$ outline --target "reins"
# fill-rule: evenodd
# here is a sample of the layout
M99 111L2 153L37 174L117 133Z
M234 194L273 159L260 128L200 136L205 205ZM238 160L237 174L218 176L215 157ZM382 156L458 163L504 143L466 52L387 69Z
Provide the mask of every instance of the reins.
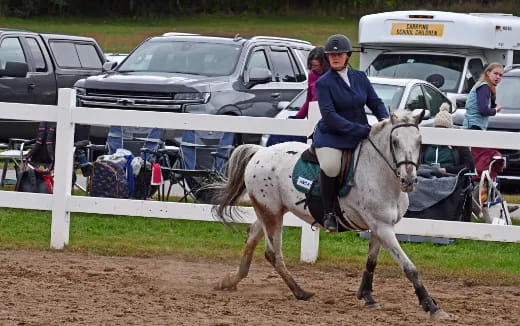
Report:
M411 164L418 168L418 162L411 161L407 160L402 160L404 161L397 162L393 146L392 138L392 134L395 129L403 127L414 127L419 129L417 125L412 123L405 123L394 126L390 132L390 149L395 167L392 167L391 163L387 159L380 150L374 143L369 136L367 139L377 152L383 159L388 166L394 173L397 178L399 178L400 174L398 170L399 166L403 164Z

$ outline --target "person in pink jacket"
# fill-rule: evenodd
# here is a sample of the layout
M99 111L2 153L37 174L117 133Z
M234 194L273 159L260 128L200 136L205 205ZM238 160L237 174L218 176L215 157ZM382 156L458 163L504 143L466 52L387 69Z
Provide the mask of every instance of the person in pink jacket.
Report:
M316 47L308 54L307 65L309 70L307 94L306 100L295 116L288 117L294 119L306 119L308 115L309 103L312 101L317 101L315 84L319 77L329 70L330 66L325 56L324 47ZM306 142L307 140L305 136L270 135L266 145L269 146L280 143L291 141Z
M310 71L308 78L308 82L307 97L305 102L295 116L296 119L303 119L307 118L308 114L309 103L312 101L317 101L316 91L315 84L319 77L329 70L329 66L328 62L325 57L324 47L315 47L309 54L307 64Z

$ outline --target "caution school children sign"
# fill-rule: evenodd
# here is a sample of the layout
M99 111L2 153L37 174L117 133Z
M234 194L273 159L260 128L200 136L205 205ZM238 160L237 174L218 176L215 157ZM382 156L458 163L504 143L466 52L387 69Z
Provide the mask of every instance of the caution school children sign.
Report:
M443 36L444 24L429 24L407 23L392 23L391 35L421 36L441 37Z

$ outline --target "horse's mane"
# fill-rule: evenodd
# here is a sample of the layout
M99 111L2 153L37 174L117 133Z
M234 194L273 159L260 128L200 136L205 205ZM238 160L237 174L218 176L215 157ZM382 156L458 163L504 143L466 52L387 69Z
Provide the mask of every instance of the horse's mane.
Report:
M387 126L389 125L413 123L417 123L417 117L413 113L413 112L408 110L400 109L392 112L389 118L383 120L372 126L371 134L377 134Z

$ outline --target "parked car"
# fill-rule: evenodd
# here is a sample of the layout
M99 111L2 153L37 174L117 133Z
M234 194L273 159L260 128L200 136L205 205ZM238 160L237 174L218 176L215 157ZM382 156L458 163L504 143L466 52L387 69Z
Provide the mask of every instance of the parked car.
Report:
M307 86L306 58L313 46L308 42L300 40L275 37L256 36L251 38L243 38L239 36L232 38L166 33L168 34L147 39L131 52L125 60L111 72L78 81L75 85L79 106L156 111L198 113L273 117L278 113L277 106L279 101L289 101ZM102 136L106 129L91 130ZM259 142L259 136L252 137L248 142Z
M368 77L376 92L390 112L397 109L418 110L426 109L426 114L421 126L433 126L433 118L439 111L440 105L445 102L449 103L451 107L450 112L454 112L455 104L450 101L443 92L428 82L416 79L397 79L377 77ZM305 90L300 93L290 102L280 102L280 111L275 118L287 118L296 114L305 101L307 91ZM376 123L377 119L367 107L366 110L370 124ZM261 144L265 146L267 141L268 135L263 135Z
M93 38L78 36L51 34L43 34L25 31L8 29L0 29L0 102L8 102L56 105L58 88L71 88L78 79L101 73L105 57L100 47ZM37 132L38 122L28 121L0 120L0 140L5 141L9 138L34 138Z

